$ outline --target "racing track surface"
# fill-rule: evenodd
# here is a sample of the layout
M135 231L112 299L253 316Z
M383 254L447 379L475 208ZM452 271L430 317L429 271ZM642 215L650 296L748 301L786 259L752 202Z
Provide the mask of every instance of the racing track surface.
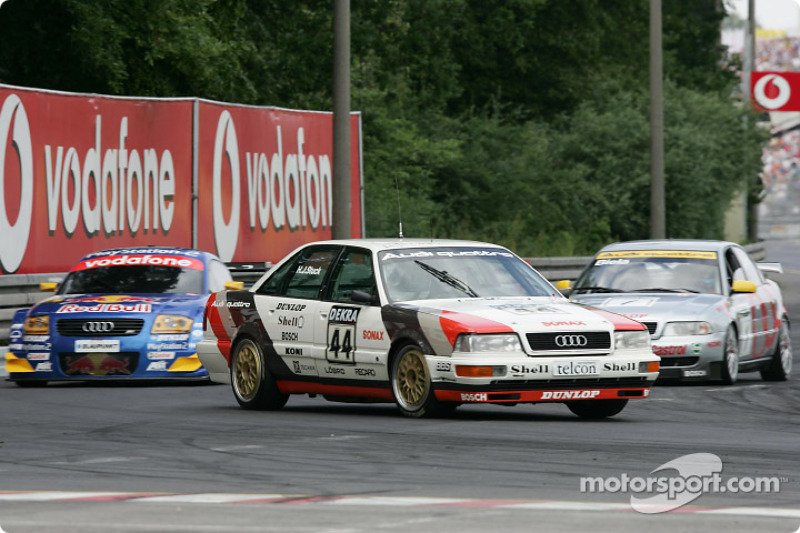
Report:
M764 383L757 374L743 374L737 386L657 384L648 400L632 401L617 418L589 423L574 416L562 405L460 407L452 418L441 420L404 419L391 405L334 404L318 398L293 397L280 412L247 412L238 408L228 387L220 385L98 386L59 384L42 389L22 389L0 380L0 504L0 530L10 533L257 532L532 531L657 531L796 532L800 526L800 359L795 355L795 379L784 383ZM768 478L779 481L779 492L749 494L708 491L674 512L645 515L631 510L631 492L582 493L581 477L620 479L672 475L651 472L671 460L698 453L713 454L723 461L722 480ZM786 272L779 277L794 326L792 336L796 353L800 352L800 241L769 242L767 261L782 261Z

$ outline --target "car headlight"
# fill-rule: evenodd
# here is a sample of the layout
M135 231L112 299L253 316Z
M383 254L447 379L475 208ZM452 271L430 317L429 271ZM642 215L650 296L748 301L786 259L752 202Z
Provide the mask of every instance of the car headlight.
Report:
M178 315L158 315L155 320L151 332L153 334L169 334L190 333L193 325L193 320L187 317Z
M615 350L638 349L650 349L651 347L649 331L644 330L638 331L615 331Z
M712 329L709 323L700 321L689 321L685 322L670 322L666 324L662 336L676 336L699 335L706 335L712 333Z
M522 352L522 347L519 338L517 334L460 334L457 339L454 346L454 352Z
M25 320L24 329L24 333L30 335L44 335L49 333L49 315L39 315L37 316L30 316Z

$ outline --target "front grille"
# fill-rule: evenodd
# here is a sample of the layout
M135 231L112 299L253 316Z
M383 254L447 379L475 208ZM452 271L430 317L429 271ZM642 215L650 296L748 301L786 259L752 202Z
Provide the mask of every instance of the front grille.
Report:
M536 351L576 352L587 351L599 351L601 350L610 351L611 347L611 338L608 332L603 331L601 332L582 332L528 333L526 337L531 350Z
M661 367L687 367L695 365L698 361L699 357L694 357L690 356L684 357L664 357L662 356L660 364Z
M106 337L133 336L139 334L144 324L144 319L132 318L119 318L93 317L91 320L87 319L61 319L57 321L56 326L58 333L63 336L76 337Z
M138 367L139 357L138 352L119 352L117 353L59 353L58 357L60 366L64 374L71 376L123 376L135 373Z
M650 334L650 335L654 335L656 331L657 327L657 323L653 322L643 322L643 323L647 328Z

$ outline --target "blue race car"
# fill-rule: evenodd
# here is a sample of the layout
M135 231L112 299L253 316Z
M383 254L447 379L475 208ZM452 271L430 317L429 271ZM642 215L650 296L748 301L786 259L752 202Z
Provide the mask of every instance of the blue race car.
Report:
M226 265L216 255L203 251L181 248L131 247L88 253L75 265L61 283L42 283L42 291L56 291L55 295L29 308L17 311L12 320L6 366L10 380L21 386L43 386L49 381L139 379L171 379L208 380L208 374L196 355L196 343L203 335L203 314L209 294L224 289L242 289L243 283L234 281Z

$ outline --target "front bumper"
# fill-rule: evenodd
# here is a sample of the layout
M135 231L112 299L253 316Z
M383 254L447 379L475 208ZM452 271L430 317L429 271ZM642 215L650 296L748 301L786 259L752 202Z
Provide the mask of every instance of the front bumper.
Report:
M639 354L630 356L530 357L505 358L499 361L497 356L426 356L435 389L436 398L441 401L464 403L563 402L578 400L621 399L645 398L659 374L659 358L652 354ZM493 376L465 375L470 373L477 374L476 369L491 368ZM575 370L576 375L563 375L565 368ZM591 373L579 374L588 369Z
M724 335L719 333L707 335L663 337L652 341L654 353L661 357L661 369L659 378L665 380L697 380L720 379L720 366L724 358Z

